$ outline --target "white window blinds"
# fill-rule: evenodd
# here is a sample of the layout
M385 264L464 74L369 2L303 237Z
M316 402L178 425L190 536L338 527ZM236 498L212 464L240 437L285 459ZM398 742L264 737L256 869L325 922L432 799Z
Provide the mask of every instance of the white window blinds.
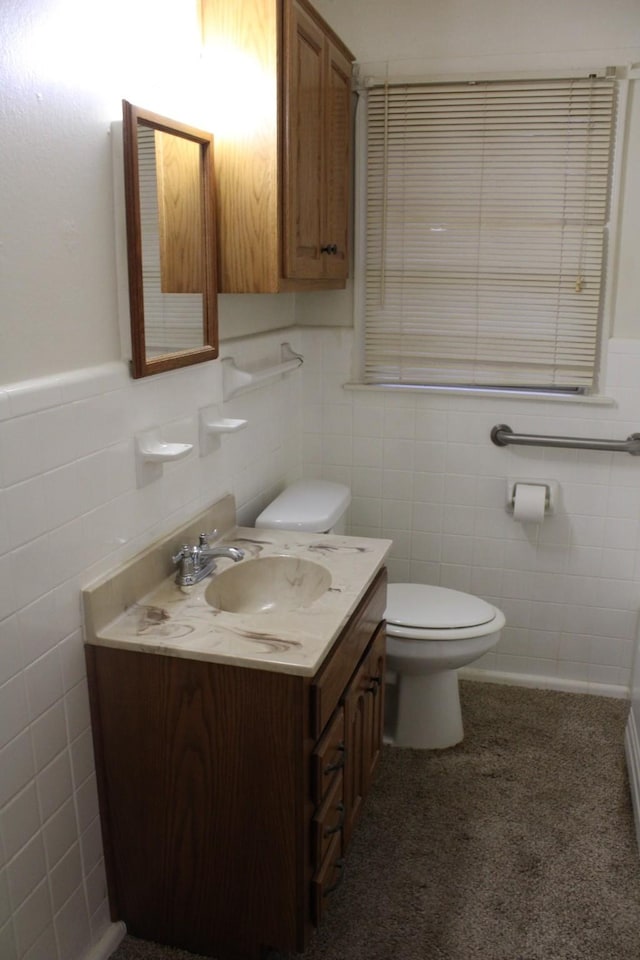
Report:
M615 80L589 79L375 86L367 91L367 218L365 292L365 382L588 389L594 382L598 349L615 99Z

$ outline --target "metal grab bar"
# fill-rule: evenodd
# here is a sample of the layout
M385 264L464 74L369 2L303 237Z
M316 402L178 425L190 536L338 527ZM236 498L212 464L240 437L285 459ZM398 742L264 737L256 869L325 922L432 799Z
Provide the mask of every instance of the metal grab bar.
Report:
M506 446L510 444L529 446L544 446L580 449L601 450L611 452L625 452L635 456L640 456L640 433L631 434L626 440L622 441L591 438L577 438L558 436L549 436L526 434L515 434L508 425L501 424L493 427L490 434L492 442L498 446Z

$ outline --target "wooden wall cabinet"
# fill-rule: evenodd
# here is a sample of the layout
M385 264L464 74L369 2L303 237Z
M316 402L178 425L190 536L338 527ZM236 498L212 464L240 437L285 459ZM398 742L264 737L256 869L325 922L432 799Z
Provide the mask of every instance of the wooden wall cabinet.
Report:
M201 0L203 37L206 57L225 64L228 74L211 92L212 101L222 98L227 119L236 112L236 121L216 128L215 164L218 195L219 251L219 282L221 292L274 292L343 288L348 274L352 163L351 82L353 55L306 0ZM254 83L254 90L242 87Z
M314 678L97 646L86 647L106 867L113 920L124 920L131 935L228 960L257 960L272 950L303 951L348 868L347 850L381 750L385 643L386 571L381 570Z

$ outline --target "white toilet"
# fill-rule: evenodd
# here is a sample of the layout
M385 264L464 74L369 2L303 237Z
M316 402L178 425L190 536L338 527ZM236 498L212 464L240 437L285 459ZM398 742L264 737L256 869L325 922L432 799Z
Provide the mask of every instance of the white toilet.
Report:
M395 688L389 686L388 737L397 746L435 749L453 746L463 738L457 669L481 657L496 645L505 622L504 613L480 598L452 589L409 583L393 583L388 585L387 619L387 671L395 680ZM300 480L287 487L257 518L255 527L323 533L345 533L347 510L351 499L349 488L341 484L319 480Z
M476 660L496 646L505 623L504 614L494 606L475 596L451 589L420 584L393 583L388 586L387 619L387 669L396 675L397 690L388 699L396 708L388 711L388 733L392 742L398 746L435 749L453 746L464 738L460 704L457 669Z

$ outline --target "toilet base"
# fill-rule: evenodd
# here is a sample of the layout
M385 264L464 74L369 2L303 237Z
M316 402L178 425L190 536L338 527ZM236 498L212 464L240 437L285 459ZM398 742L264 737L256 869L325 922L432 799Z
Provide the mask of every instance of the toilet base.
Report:
M395 728L392 732L392 740L395 746L427 749L442 749L453 746L461 741L464 735L460 703L457 669L448 669L420 675L404 674L396 677L399 684Z

